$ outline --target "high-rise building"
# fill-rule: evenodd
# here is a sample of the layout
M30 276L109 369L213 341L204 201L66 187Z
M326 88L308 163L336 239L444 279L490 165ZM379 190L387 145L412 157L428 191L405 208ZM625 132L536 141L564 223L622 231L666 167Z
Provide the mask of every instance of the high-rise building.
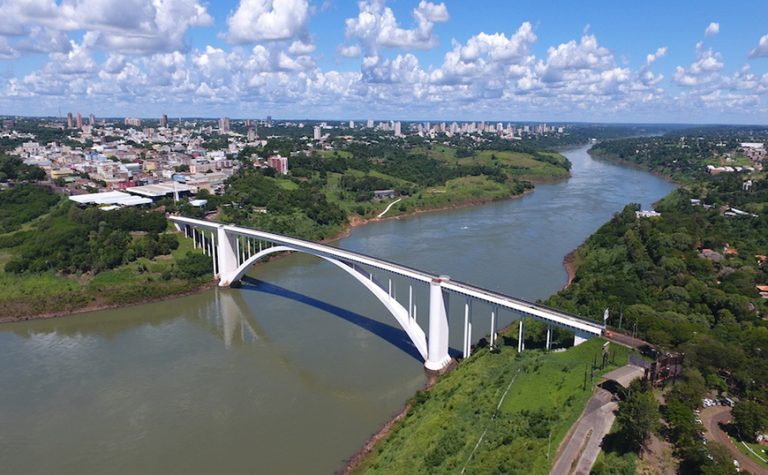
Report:
M67 117L67 128L73 128L73 114L70 112L68 112Z
M82 129L83 125L82 115L79 111L76 116L76 125L78 129Z
M258 139L258 135L255 127L249 127L247 133L247 141L252 142Z
M278 174L284 175L288 173L287 157L284 157L278 154L279 155L272 156L267 159L268 166L275 169Z
M160 118L159 124L161 128L166 128L168 124L168 118L166 114L162 114L162 115Z
M96 119L94 114L90 112L89 117L89 125L93 127L96 123Z
M349 122L349 128L350 128L354 129L355 127L355 122L351 120Z
M396 121L394 124L394 135L398 137L402 136L401 129L401 125L400 121Z
M372 128L374 127L374 123L373 119L368 119L367 122L367 128Z
M141 119L132 117L126 117L124 120L124 124L128 126L139 127L141 126Z
M226 133L230 131L230 119L227 117L223 117L219 119L219 129L220 133Z
M314 127L313 136L314 140L318 140L318 141L322 139L322 130L321 126L316 126Z

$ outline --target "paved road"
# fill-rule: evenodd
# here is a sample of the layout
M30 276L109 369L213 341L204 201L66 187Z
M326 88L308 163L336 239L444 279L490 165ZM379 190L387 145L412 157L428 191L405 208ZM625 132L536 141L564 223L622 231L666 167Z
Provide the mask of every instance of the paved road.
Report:
M728 448L731 452L734 458L739 461L741 471L748 471L755 475L768 473L765 469L739 450L725 432L720 428L720 424L727 424L731 419L731 408L726 406L712 406L703 409L701 412L701 419L705 429L705 436L708 440L717 442Z
M552 469L549 475L588 475L601 449L601 443L605 435L609 432L615 418L615 411L618 407L616 402L612 401L611 394L599 387L596 392L588 402L584 412L562 445Z

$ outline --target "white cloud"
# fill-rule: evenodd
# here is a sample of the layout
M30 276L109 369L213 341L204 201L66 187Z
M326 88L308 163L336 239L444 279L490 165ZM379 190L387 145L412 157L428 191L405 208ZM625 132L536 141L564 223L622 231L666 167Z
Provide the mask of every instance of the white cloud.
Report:
M241 0L237 10L227 19L228 31L224 37L229 41L237 44L254 43L262 41L288 40L305 34L309 18L309 6L307 0Z
M189 28L210 25L213 21L206 9L198 0L155 0L151 2L140 0L63 0L60 4L51 0L33 0L24 2L18 1L0 2L4 17L0 21L0 34L25 37L19 41L19 50L37 52L60 51L66 44L63 32L83 30L92 34L94 45L109 51L115 51L145 54L160 51L171 51L185 48L185 34Z
M305 42L297 40L292 43L288 49L288 53L299 55L306 55L315 52L316 46L310 42Z
M722 56L719 52L715 52L710 48L705 50L702 43L697 43L696 48L696 59L687 69L680 66L676 67L673 79L678 85L689 87L715 82L720 77L719 72L724 66Z
M759 41L758 46L751 51L749 55L750 58L768 57L768 34L761 36Z
M710 37L714 36L718 34L720 30L720 26L719 23L715 22L711 22L706 28L704 33L706 37Z
M351 45L349 46L343 46L339 47L339 52L342 56L350 58L358 58L361 54L361 50L359 46L355 45Z
M435 23L446 22L449 18L448 10L444 3L437 4L422 0L412 13L417 25L411 29L405 29L400 27L391 8L385 6L384 0L362 0L358 2L359 12L357 18L347 18L346 23L346 35L349 42L358 43L365 54L375 56L381 48L428 49L434 48L439 43L433 31Z

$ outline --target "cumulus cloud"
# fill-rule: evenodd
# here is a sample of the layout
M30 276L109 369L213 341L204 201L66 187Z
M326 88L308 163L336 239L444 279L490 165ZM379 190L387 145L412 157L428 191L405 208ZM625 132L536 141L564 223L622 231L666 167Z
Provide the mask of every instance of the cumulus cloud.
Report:
M655 53L648 54L646 57L646 63L642 66L638 72L638 76L640 81L644 86L649 87L655 86L663 80L664 75L660 73L654 73L651 69L653 64L659 59L667 55L668 47L659 47Z
M696 59L687 69L681 66L677 66L673 78L674 82L682 86L697 86L716 81L719 76L719 72L724 66L722 55L714 51L710 48L706 50L701 42L696 44Z
M309 6L307 0L240 0L238 8L227 20L228 30L224 37L230 42L239 44L254 43L261 41L288 40L304 34L309 20Z
M704 33L706 37L710 37L714 36L718 34L720 30L720 26L719 23L715 22L710 22L710 23L706 28Z
M413 16L416 24L415 28L407 29L400 27L391 8L385 6L384 0L363 0L358 3L359 13L356 18L348 18L345 23L347 40L353 44L358 44L365 54L375 56L381 48L427 49L434 48L439 43L433 31L435 23L446 22L449 18L448 10L444 3L437 4L422 0L413 11Z
M359 46L355 45L343 46L343 45L339 47L339 53L343 56L349 58L358 58L361 54L361 50Z
M768 34L761 36L757 47L751 50L749 57L752 58L764 57L768 57Z
M22 37L18 42L18 49L22 51L43 52L60 51L66 47L66 37L63 32L83 30L92 34L93 44L106 50L146 54L159 51L171 51L185 48L184 37L189 28L210 25L213 21L206 9L198 0L158 0L151 2L140 0L63 0L60 4L51 0L11 1L0 2L4 17L0 22L0 35Z

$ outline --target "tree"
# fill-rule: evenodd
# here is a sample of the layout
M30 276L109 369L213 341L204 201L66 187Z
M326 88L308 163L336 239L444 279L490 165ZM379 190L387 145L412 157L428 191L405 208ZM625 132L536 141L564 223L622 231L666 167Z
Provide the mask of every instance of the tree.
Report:
M650 436L658 427L660 414L658 404L650 388L646 387L637 380L630 385L627 398L620 402L617 420L621 427L619 435L628 450L638 452L643 447Z
M211 258L202 254L199 254L188 251L185 256L178 260L177 266L181 276L190 279L200 277L211 272L212 263L211 262Z
M753 401L743 401L735 406L732 412L733 418L733 424L741 437L749 441L754 441L757 434L768 426L768 410L763 406Z

